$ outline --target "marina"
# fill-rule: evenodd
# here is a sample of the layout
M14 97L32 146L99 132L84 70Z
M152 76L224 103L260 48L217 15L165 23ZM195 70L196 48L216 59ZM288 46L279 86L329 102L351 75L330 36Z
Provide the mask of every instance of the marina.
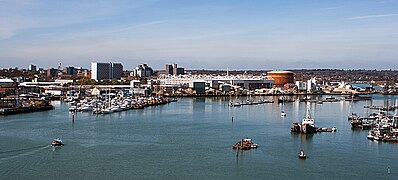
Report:
M62 169L59 175L74 178L92 177L101 179L120 178L131 176L144 179L159 177L193 179L201 178L210 179L239 179L249 176L255 179L267 178L282 179L296 178L299 171L299 179L332 178L339 179L364 177L373 178L382 176L386 179L394 179L398 167L396 163L398 155L395 150L398 144L380 141L368 140L368 131L353 129L347 119L351 107L353 112L363 112L366 101L358 101L353 104L349 101L340 101L340 103L310 103L309 111L317 126L334 127L339 130L332 133L292 133L288 130L293 122L301 122L307 111L307 103L298 101L284 104L285 118L281 117L282 103L267 103L237 108L227 105L232 101L246 102L247 97L221 98L199 97L195 98L179 98L177 102L133 110L120 111L102 115L94 115L88 111L69 111L71 104L53 100L54 110L22 114L10 115L0 120L0 175L8 179L46 179L51 176L54 169ZM249 150L233 150L232 145L243 138L253 140L259 147ZM67 145L54 149L48 145L54 137L60 137ZM374 96L373 104L383 104L385 96ZM304 151L307 156L305 161L297 156L300 151ZM391 168L391 176L386 176L387 166ZM350 170L354 167L364 170L360 172ZM253 97L254 102L262 99ZM98 175L99 169L105 172ZM371 162L374 166L367 166ZM73 174L66 173L73 170Z
M85 97L71 101L67 101L68 104L70 104L69 111L73 112L77 111L86 112L92 112L92 114L108 114L116 112L124 111L132 109L141 109L145 107L160 105L178 101L176 99L172 99L160 97L139 97L127 96L127 97L104 95L105 96Z

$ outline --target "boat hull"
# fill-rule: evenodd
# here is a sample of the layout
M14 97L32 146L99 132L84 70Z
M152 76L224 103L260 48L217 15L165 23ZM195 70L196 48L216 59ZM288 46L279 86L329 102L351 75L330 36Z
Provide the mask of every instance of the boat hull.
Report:
M316 132L316 128L308 124L303 124L301 127L301 132L305 134L317 133Z

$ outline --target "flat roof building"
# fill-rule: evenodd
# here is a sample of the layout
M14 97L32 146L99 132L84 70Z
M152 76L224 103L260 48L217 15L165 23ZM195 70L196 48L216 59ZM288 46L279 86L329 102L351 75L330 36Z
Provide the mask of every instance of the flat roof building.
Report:
M123 65L120 63L106 63L92 62L91 65L91 79L97 80L105 80L120 79L123 73Z
M37 67L35 65L31 64L30 64L28 68L29 71L36 71L37 69Z
M210 86L214 88L222 84L239 86L244 89L251 89L249 90L260 88L272 88L274 81L271 77L267 76L255 76L247 75L225 76L202 75L178 75L180 76L162 75L164 76L159 76L157 80L163 85L178 85L187 84L191 85L194 82L204 82Z
M183 75L185 73L185 69L183 68L179 68L177 64L166 64L165 74L168 75Z

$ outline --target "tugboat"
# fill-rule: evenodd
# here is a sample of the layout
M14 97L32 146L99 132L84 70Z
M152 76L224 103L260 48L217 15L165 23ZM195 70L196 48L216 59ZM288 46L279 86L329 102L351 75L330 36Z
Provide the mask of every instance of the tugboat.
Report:
M306 159L306 153L305 155L304 151L300 151L299 155L297 156L301 159Z
M64 145L61 139L59 138L57 138L53 140L51 144L51 146L55 147L59 146L63 146Z
M301 128L301 132L305 134L316 133L316 129L314 123L314 119L311 117L310 112L310 105L311 104L307 103L307 107L306 116L302 119Z

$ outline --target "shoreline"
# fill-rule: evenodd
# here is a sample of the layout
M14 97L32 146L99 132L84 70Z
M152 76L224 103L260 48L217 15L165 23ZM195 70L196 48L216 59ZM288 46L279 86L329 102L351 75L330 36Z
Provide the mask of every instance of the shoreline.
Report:
M219 97L238 96L282 96L319 96L326 95L332 96L336 95L341 96L349 96L354 94L340 93L303 93L287 94L279 93L277 94L185 94L165 95L162 96L166 97ZM373 93L357 93L357 95L384 95L382 96L389 95L398 95L398 93L393 94Z

